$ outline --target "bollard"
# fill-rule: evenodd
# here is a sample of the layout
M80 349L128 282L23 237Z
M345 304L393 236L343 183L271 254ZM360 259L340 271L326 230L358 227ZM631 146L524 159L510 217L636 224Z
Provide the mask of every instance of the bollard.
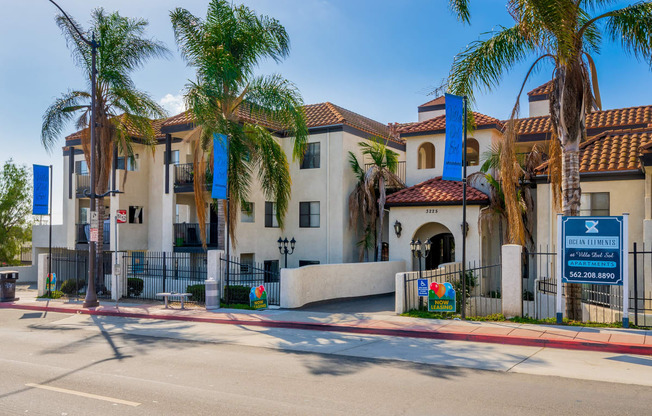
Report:
M205 306L207 310L212 310L220 308L220 299L218 285L218 280L205 280Z

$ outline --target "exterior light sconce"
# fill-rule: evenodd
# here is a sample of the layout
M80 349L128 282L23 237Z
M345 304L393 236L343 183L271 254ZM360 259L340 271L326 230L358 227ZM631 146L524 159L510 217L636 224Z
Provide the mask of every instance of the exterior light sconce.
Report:
M468 234L469 229L469 225L468 222L465 222L461 224L460 225L462 232L462 233L465 238Z
M400 238L402 230L402 224L397 220L394 225L394 230L397 237L398 238Z

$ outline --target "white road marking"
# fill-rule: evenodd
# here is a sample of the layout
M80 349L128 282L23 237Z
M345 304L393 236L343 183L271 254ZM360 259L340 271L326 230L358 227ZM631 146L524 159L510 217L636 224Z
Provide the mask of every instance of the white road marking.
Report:
M114 398L103 396L87 393L50 386L31 383L27 383L26 386L31 387L37 388L68 394L105 401L121 404L134 407L138 406L142 403L133 402Z

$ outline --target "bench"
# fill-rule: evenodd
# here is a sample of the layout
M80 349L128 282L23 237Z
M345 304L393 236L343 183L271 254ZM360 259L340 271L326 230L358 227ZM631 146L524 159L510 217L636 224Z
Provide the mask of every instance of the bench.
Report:
M186 300L193 294L189 293L184 293L168 292L164 292L162 293L157 293L156 296L159 297L163 297L165 302L165 307L167 310L168 306L168 300L171 296L172 298L176 297L180 298L181 305L181 309L184 309L184 300Z

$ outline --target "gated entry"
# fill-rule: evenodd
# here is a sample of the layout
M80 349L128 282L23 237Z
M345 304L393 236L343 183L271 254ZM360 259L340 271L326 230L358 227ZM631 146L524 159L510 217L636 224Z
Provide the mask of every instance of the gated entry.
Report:
M222 268L224 271L222 278L224 289L222 293L227 304L236 303L249 303L248 296L250 288L262 285L266 288L268 305L280 305L280 273L278 269L271 266L271 264L263 264L252 262L248 262L236 257L231 257L231 259L221 258Z

